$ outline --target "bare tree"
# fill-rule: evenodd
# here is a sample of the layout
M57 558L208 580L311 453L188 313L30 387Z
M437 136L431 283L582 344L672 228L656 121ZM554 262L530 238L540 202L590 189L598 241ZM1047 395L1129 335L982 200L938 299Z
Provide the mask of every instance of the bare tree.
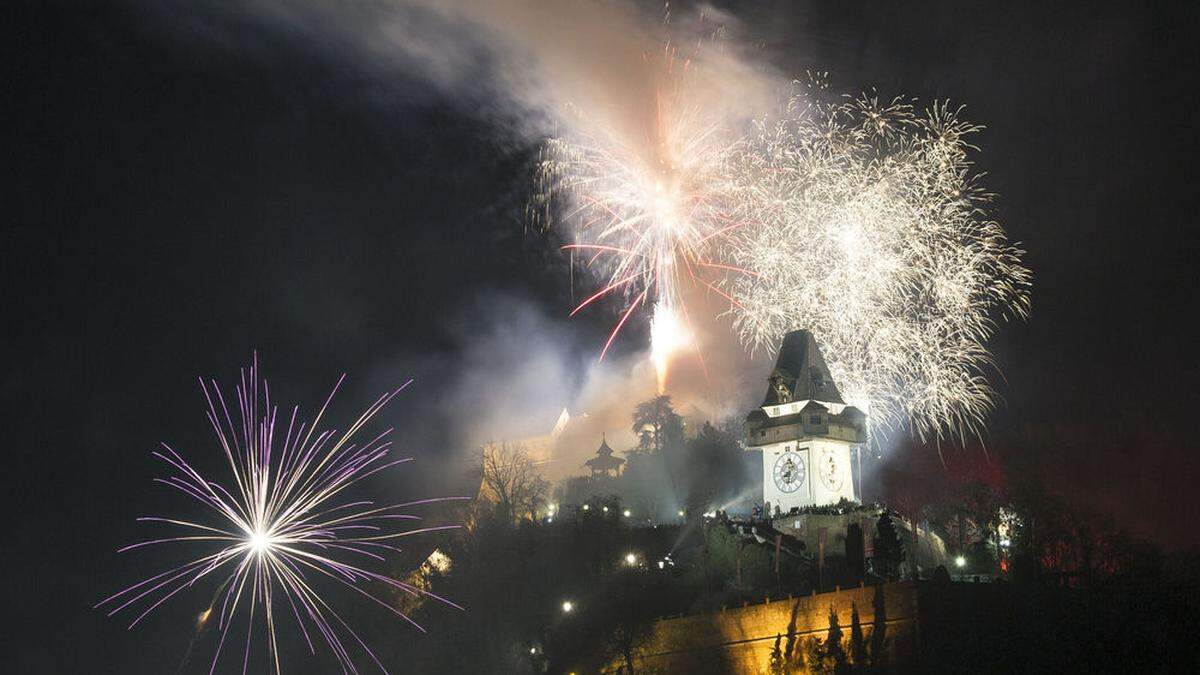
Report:
M539 475L524 446L505 442L500 444L490 443L483 447L481 460L483 486L488 495L496 501L498 513L511 522L535 517L538 506L543 503L549 490L549 483Z

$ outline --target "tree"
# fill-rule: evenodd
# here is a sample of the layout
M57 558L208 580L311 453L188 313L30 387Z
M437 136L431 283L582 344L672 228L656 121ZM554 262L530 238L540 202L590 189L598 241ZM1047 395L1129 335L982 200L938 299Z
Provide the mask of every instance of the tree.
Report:
M999 538L998 529L1000 510L1000 497L995 488L984 481L973 481L962 490L964 502L977 529L976 541L970 543L978 558L980 549L986 549L988 544L999 548L998 542ZM995 558L989 553L985 558L974 561L978 566L973 569L993 572L997 569ZM960 544L959 551L966 551L965 547Z
M829 672L830 669L827 663L826 656L822 647L822 643L820 639L815 636L804 641L802 654L804 663L803 665L806 672L821 673Z
M638 451L660 467L669 481L671 494L677 502L682 499L680 478L683 468L683 420L673 409L669 396L663 395L641 402L636 406L632 416L632 429L639 437Z
M543 503L549 490L549 483L539 475L523 446L509 443L487 444L482 450L482 486L488 497L495 499L497 516L510 524L526 518L532 519L536 514L537 507Z
M635 654L652 632L657 603L650 596L661 589L660 585L655 583L641 570L619 571L613 576L607 585L602 606L606 608L606 623L610 626L607 642L611 650L621 657L626 674L632 675L635 671Z
M851 663L855 668L862 669L868 665L869 661L866 642L863 633L860 616L856 604L852 604L850 649Z
M887 633L887 605L883 585L876 585L873 600L873 625L869 645L869 660L874 668L881 668L886 666L888 658L887 648L888 644Z
M843 634L838 621L838 616L831 605L829 616L829 627L823 649L826 663L831 665L835 672L839 673L847 671L847 661L845 651L841 643Z
M845 650L842 645L843 633L838 622L838 616L831 605L829 616L829 627L824 640L816 637L811 638L804 643L803 648L804 663L803 667L806 672L821 673L845 673L850 672L850 667Z
M687 442L687 461L680 464L686 496L683 502L691 509L706 511L737 496L746 483L746 473L743 452L734 437L706 422L696 437Z
M897 577L899 573L900 565L905 558L905 554L902 542L894 523L889 513L884 512L877 521L873 560L877 566L877 571L883 576L893 579Z
M991 543L985 540L979 540L970 546L964 553L968 566L966 570L970 573L979 573L983 572L992 573L997 569L997 561Z
M786 675L789 671L786 660L781 649L781 635L777 633L771 653L769 662L768 671L770 675Z
M670 396L660 395L638 404L634 410L632 431L639 436L641 449L659 452L681 445L683 438L683 426L682 419L676 412L671 404Z
M847 528L845 543L846 561L847 571L854 580L861 580L865 577L864 542L864 534L861 526L857 523L851 523Z

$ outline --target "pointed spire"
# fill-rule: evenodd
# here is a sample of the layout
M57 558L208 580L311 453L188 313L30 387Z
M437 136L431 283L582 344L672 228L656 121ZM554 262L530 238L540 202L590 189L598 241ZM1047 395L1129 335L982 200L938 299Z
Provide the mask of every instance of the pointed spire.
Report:
M597 451L597 454L603 456L609 456L613 454L613 451L606 441L606 434L602 433L602 442L600 446Z
M776 365L769 379L769 386L763 405L775 405L800 400L814 400L830 403L844 403L812 333L806 330L797 330L786 333L779 351Z

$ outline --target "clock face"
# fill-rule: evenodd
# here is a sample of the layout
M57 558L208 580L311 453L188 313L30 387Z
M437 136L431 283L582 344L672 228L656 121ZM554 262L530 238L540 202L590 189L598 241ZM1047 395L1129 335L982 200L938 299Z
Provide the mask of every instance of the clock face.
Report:
M780 491L786 493L793 493L805 483L805 466L801 457L796 453L789 450L779 457L774 464L773 476L775 484Z
M841 489L843 480L843 470L841 464L836 454L827 449L822 451L818 466L818 472L825 486L831 491L837 492Z

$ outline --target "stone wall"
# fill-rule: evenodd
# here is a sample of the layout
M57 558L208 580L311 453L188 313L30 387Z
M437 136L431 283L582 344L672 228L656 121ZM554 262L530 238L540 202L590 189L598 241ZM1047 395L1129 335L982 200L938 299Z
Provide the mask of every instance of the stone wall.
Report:
M841 515L807 514L781 516L774 519L771 525L781 532L804 542L808 551L815 556L818 550L819 531L826 530L826 557L844 557L847 528L852 523L859 523L863 530L866 557L870 558L873 553L873 544L878 514L865 511ZM914 564L926 577L939 565L950 567L946 545L936 533L923 528L918 530L918 537L913 535L911 522L894 516L893 521L899 533L906 556L901 568L902 576L911 576Z
M639 651L639 668L645 672L685 673L767 673L770 657L777 635L781 636L781 650L802 653L803 643L812 638L824 640L828 632L831 612L836 615L848 652L853 611L857 611L865 642L869 643L877 624L882 624L888 661L894 664L909 660L915 652L917 604L916 588L912 583L901 582L874 587L861 587L794 599L777 600L705 614L659 620L654 626L651 636Z

